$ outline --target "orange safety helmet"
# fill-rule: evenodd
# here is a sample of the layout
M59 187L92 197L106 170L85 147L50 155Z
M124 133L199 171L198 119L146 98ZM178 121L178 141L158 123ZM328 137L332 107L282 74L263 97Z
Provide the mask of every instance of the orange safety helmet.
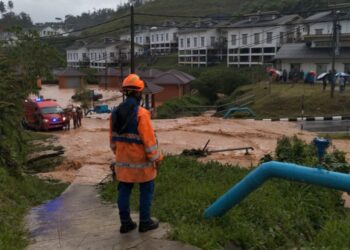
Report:
M130 90L138 92L142 92L144 90L145 86L144 82L142 81L138 75L134 74L129 74L124 80L122 86L123 89L126 90Z

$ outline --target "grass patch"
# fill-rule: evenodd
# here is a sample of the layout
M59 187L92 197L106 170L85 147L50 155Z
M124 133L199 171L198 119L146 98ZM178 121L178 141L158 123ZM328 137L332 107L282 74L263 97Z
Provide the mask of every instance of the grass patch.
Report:
M287 249L303 247L329 247L333 249L347 248L350 244L350 224L345 221L350 221L349 214L343 207L343 203L340 197L341 193L333 190L309 185L284 181L272 180L266 183L240 204L221 218L206 221L203 217L204 210L208 206L233 185L242 179L250 171L230 166L225 166L214 162L203 164L189 158L179 157L167 157L162 165L159 176L156 181L156 190L153 208L153 214L162 221L170 223L173 229L171 236L172 239L186 242L204 249L221 249L230 244L246 249ZM110 183L102 189L102 197L107 200L115 202L116 198L116 183ZM138 191L133 193L132 200L132 208L137 211Z
M35 177L26 175L21 177L21 178L10 176L4 168L0 168L0 245L0 249L24 249L28 242L25 239L27 233L24 228L23 218L30 207L39 205L45 201L55 198L67 187L67 184L54 182L42 181Z
M270 118L297 117L301 117L302 102L303 94L304 96L304 116L319 116L342 115L349 115L350 97L350 91L346 89L346 92L341 94L337 91L335 93L335 97L331 98L329 89L323 93L321 84L316 84L314 87L306 84L272 84L270 89L269 85L265 83L260 84L256 84L244 86L237 89L228 102L234 100L238 97L236 93L252 94L256 96L255 102L249 107L257 114L257 118Z
M195 108L200 106L207 105L208 103L207 99L203 97L195 96L184 96L184 97L172 99L166 102L157 109L157 118L161 119L165 119L174 118L185 116L193 116L200 115L206 109L200 108Z
M350 133L324 133L326 134L321 133L320 135L319 133L319 137L328 138L326 139L342 140L350 140Z
M27 232L24 228L24 223L23 219L29 208L40 204L56 197L65 190L68 184L62 183L55 181L44 181L28 174L18 173L15 176L9 173L9 168L0 165L0 249L24 249L27 244L26 236ZM27 131L23 131L23 139L25 142L23 149L25 154L41 151L50 150L59 150L63 147L52 144L57 138L49 134ZM63 157L56 157L39 160L27 165L24 170L27 173L36 173L46 171L55 167L62 162Z

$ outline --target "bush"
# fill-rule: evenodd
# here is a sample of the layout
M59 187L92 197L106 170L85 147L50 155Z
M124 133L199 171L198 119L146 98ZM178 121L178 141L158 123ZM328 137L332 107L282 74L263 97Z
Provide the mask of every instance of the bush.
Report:
M211 103L215 103L218 98L218 93L223 93L226 95L230 95L237 87L241 86L250 82L248 78L243 74L238 71L230 69L214 69L212 70L208 70L202 73L199 78L192 83L192 87L198 90L200 94L208 99Z
M170 223L173 229L171 235L172 239L186 242L204 249L257 249L347 249L350 244L349 234L350 230L350 218L343 206L340 192L334 190L306 184L281 180L270 180L222 217L209 220L203 218L204 210L221 195L247 175L250 171L232 166L211 162L204 164L190 158L182 157L166 157L161 167L159 175L156 181L156 190L153 208L154 215L162 221ZM305 143L297 138L280 138L276 151L276 158L285 161L303 164L307 163L314 164L316 160L313 145ZM110 183L101 190L103 198L114 202L116 197L116 183ZM132 209L138 209L138 191L135 190L132 199ZM272 160L272 156L268 155L263 160ZM336 152L338 159L343 158Z
M162 119L166 119L175 118L188 115L192 116L196 115L200 115L205 110L200 108L190 108L193 107L197 107L202 106L207 104L208 102L205 98L197 96L184 96L184 97L172 99L166 102L157 109L157 118Z

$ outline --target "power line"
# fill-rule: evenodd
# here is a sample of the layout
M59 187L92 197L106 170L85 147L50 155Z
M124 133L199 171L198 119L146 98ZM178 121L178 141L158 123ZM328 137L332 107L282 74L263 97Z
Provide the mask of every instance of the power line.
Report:
M129 24L128 26L124 26L118 29L114 29L103 32L98 33L89 35L83 37L71 38L66 38L66 40L61 40L53 41L47 40L44 42L51 42L55 44L70 42L74 42L79 40L83 40L88 38L95 37L103 35L114 32L128 28L129 28ZM123 40L114 40L117 41L125 41Z
M130 16L130 14L126 14L128 15L125 15L115 18L109 20L104 22L93 25L86 27L78 29L71 31L56 35L42 37L42 39L49 38L53 38L62 37L62 36L78 32L84 31L90 29L107 24Z
M265 25L259 24L248 26L234 26L234 24L230 25L223 25L203 26L191 26L181 25L183 26L178 25L174 25L144 24L135 23L135 25L142 26L150 27L171 28L177 28L181 30L192 29L199 29L197 30L204 29L233 29L254 28L275 27L287 26L298 25L314 24L319 23L329 23L333 21L331 20L319 20L321 21L314 20L304 21L306 20L303 21L295 22L296 23L277 24L263 24ZM350 20L350 17L345 17L347 18L340 18L337 20L341 21L345 21Z
M229 15L222 17L214 18L208 15L206 16L186 15L173 15L161 14L151 13L139 12L135 12L134 15L143 16L161 17L176 18L187 18L192 19L199 18L204 19L225 20L228 18L240 18L247 17L247 15L256 16L264 16L268 14L269 14L269 12L263 13L250 13L243 15ZM342 9L340 10L349 9L350 9L350 6L334 6L336 7L328 8L322 8L311 10L300 11L288 12L275 12L282 15L302 14L303 13L313 13L329 11Z

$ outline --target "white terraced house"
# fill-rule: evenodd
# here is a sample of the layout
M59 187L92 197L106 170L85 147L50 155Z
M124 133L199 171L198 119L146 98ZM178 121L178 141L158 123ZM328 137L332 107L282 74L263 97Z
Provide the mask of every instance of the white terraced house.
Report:
M103 69L107 66L113 67L123 63L123 64L130 60L130 42L126 41L117 41L110 39L106 40L102 43L93 43L88 46L90 58L90 68ZM139 56L143 54L143 46L135 43L135 56Z
M139 30L135 31L135 35L134 40L135 44L136 44L140 45L144 47L144 54L147 55L149 54L150 46L150 31L146 29L142 30ZM131 40L130 36L131 37L130 33L121 34L119 39L122 41L129 41Z
M304 41L303 43L293 44L284 44L276 56L276 64L278 68L287 70L288 71L298 71L303 70L304 72L315 71L318 75L322 73L327 72L332 68L331 60L332 54L333 17L334 18L332 11L327 11L323 12L317 13L307 18L303 21L304 25L303 33ZM340 48L335 60L335 67L336 71L350 73L350 10L345 8L337 14L338 16L340 28L339 41Z
M150 31L150 51L151 55L165 55L169 54L173 52L177 52L178 48L178 37L177 39L178 28L172 28L153 27Z
M298 15L290 15L282 16L277 12L265 12L245 15L240 21L233 23L227 31L228 50L227 57L227 65L233 67L247 67L264 64L272 62L277 52L284 43L291 42L296 42L302 40L302 28L300 24L297 23L303 19Z
M81 43L78 43L68 48L66 52L67 54L67 63L68 67L74 68L87 67L94 68L100 70L105 69L106 66L112 67L120 64L121 63L126 63L130 58L130 42L126 41L116 41L110 38L106 38L101 42L96 42L85 45ZM143 54L143 46L135 43L135 56L139 56Z
M81 42L79 42L67 48L66 53L67 66L70 68L79 68L84 65L88 65L89 63L88 50L85 44Z
M227 36L225 31L223 29L217 28L212 24L213 27L202 27L198 26L194 28L184 29L179 31L178 34L179 45L178 48L178 65L189 65L197 67L206 66L226 61L227 46L226 39Z

